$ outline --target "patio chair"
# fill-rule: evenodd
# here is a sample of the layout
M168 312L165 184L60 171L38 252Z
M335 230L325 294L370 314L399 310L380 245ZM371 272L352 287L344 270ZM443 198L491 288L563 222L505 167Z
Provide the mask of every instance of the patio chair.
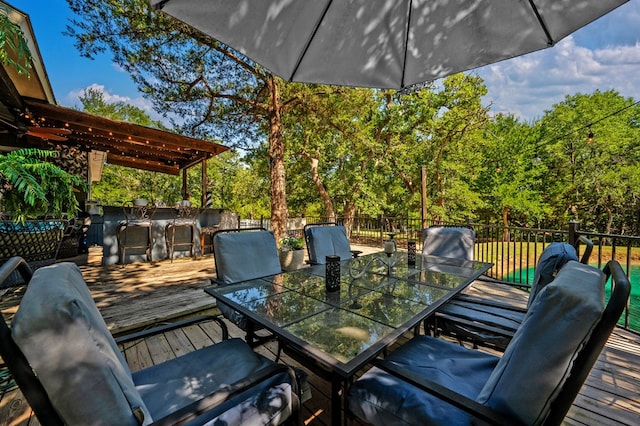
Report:
M470 228L433 226L423 230L423 255L428 255L469 260L475 259L473 254L475 239L475 231Z
M115 340L111 335L94 302L78 267L72 263L60 263L40 269L32 274L24 260L16 256L0 268L0 283L16 269L30 283L9 328L3 317L0 323L0 353L41 424L48 425L112 424L117 425L167 425L187 422L198 425L206 422L232 424L277 424L287 421L299 424L299 392L294 370L286 365L279 365L256 353L241 339L229 339L224 322L214 317L192 319L141 332ZM223 341L132 373L118 347L120 343L131 342L169 330L193 324L204 319L219 322Z
M481 295L476 292L473 296L463 293L458 295L438 309L435 315L425 322L425 327L430 330L435 336L442 334L456 338L460 341L471 342L475 347L480 346L489 347L503 352L527 313L527 308L518 303L526 293L512 283L496 280L490 280L489 284L495 289L514 299L514 303L506 303L498 301L492 299L491 295ZM567 243L554 242L548 245L541 254L535 269L534 278L528 298L527 306L530 307L538 292L554 279L559 269L570 260L578 261L575 247ZM593 245L591 241L586 238L582 237L581 241L587 245L581 261L586 264ZM482 276L479 281L486 280Z
M120 263L124 266L127 260L126 251L132 249L144 249L147 262L152 260L152 252L154 243L152 230L153 226L153 218L157 208L148 205L148 201L144 199L137 199L131 201L125 202L122 207L125 218L119 223L116 229L116 235L117 243L120 255Z
M602 270L570 260L559 272L555 280L541 290L502 357L468 348L430 336L417 335L383 360L376 359L373 367L356 381L349 389L348 408L356 417L373 424L471 424L475 419L491 424L560 424L568 411L625 307L630 293L630 284L618 261L610 261ZM605 283L608 276L613 276L611 297L605 308Z
M345 227L334 222L323 222L305 225L303 229L309 260L307 261L312 265L321 265L326 263L326 256L333 255L340 256L341 260L345 260L357 257L363 252L356 250L351 250Z
M166 224L165 229L165 239L168 257L173 263L175 249L180 247L189 248L189 257L195 257L196 235L196 222L198 218L199 209L191 205L189 201L183 200L173 211L174 215L173 219ZM183 231L188 231L189 239L185 239ZM176 242L176 233L178 237Z
M213 250L217 277L211 280L212 284L221 286L262 277L279 274L282 270L280 265L276 243L273 233L263 228L244 228L240 229L224 229L217 231L213 234ZM239 313L229 306L218 302L218 307L225 317L247 333L246 340L253 348L273 338L273 335L256 337L255 332L259 326L248 321L247 317Z

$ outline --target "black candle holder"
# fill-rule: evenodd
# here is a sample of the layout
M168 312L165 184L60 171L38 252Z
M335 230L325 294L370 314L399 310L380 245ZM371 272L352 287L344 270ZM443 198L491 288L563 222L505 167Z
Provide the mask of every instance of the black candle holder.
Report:
M325 281L326 291L329 292L334 292L339 290L340 286L340 256L331 255L325 257L326 263Z
M412 266L416 265L416 242L414 241L408 241L408 264Z

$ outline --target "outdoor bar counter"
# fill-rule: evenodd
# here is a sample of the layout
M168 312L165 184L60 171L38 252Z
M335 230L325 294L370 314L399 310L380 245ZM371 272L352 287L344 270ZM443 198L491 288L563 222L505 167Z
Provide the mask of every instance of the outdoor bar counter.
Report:
M120 258L116 233L118 225L125 220L125 215L122 207L116 206L103 206L102 242L103 248L102 265L119 264ZM153 261L162 260L168 257L165 235L166 225L173 222L177 210L172 207L156 207L152 219L152 248L151 252ZM195 222L195 236L194 255L201 255L201 228L215 226L221 223L223 210L213 208L199 209L198 218ZM127 238L128 244L139 246L144 245L147 240L147 229L140 227L129 227ZM147 261L145 248L127 248L125 263ZM182 244L190 239L190 231L188 227L179 227L176 232L176 242ZM175 244L174 258L189 256L189 246Z

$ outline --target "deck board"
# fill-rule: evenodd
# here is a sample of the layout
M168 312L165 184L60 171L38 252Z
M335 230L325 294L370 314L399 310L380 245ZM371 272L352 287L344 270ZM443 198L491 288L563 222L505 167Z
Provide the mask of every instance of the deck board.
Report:
M216 312L213 300L203 290L215 272L211 256L195 260L185 259L121 266L116 265L103 267L90 255L81 269L97 304L112 332L116 335L201 312ZM564 421L568 425L636 425L640 416L640 335L618 328L613 333ZM123 353L133 372L221 340L221 332L216 323L210 322L168 332L141 342L124 344ZM331 416L329 400L330 384L283 353L280 360L308 371L313 397L302 406L306 425L329 425ZM0 425L39 425L18 389L0 396ZM510 296L499 288L492 289L490 284L477 282L467 290L470 294L491 295L497 299L515 297L526 304L526 293ZM1 309L9 317L16 310L14 305L20 296L20 290L3 298ZM275 342L270 342L255 350L273 360L278 349ZM244 333L232 324L227 322L231 337L244 337Z

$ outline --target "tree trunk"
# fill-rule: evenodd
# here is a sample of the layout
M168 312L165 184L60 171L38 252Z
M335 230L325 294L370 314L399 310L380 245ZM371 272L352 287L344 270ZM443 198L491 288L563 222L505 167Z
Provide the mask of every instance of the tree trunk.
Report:
M306 152L301 153L310 160L310 164L312 180L316 187L323 203L328 222L329 221L336 221L336 216L332 201L323 183L318 171L319 167L319 159L313 157Z
M270 91L269 120L269 160L270 182L271 210L271 230L273 231L277 241L284 237L286 233L287 205L286 200L286 175L284 157L284 143L282 135L281 107L280 102L280 95L277 83L275 77L271 76L268 81Z
M610 234L612 233L613 216L613 212L609 205L605 205L605 210L607 214L607 219L605 233Z
M355 201L352 199L347 202L347 203L344 209L343 215L344 217L343 224L345 227L346 232L348 237L350 237L353 226L355 215L356 208Z
M508 216L510 211L508 207L503 207L502 216L502 220L504 228L503 231L503 236L502 238L503 242L508 242L510 238L509 227Z

